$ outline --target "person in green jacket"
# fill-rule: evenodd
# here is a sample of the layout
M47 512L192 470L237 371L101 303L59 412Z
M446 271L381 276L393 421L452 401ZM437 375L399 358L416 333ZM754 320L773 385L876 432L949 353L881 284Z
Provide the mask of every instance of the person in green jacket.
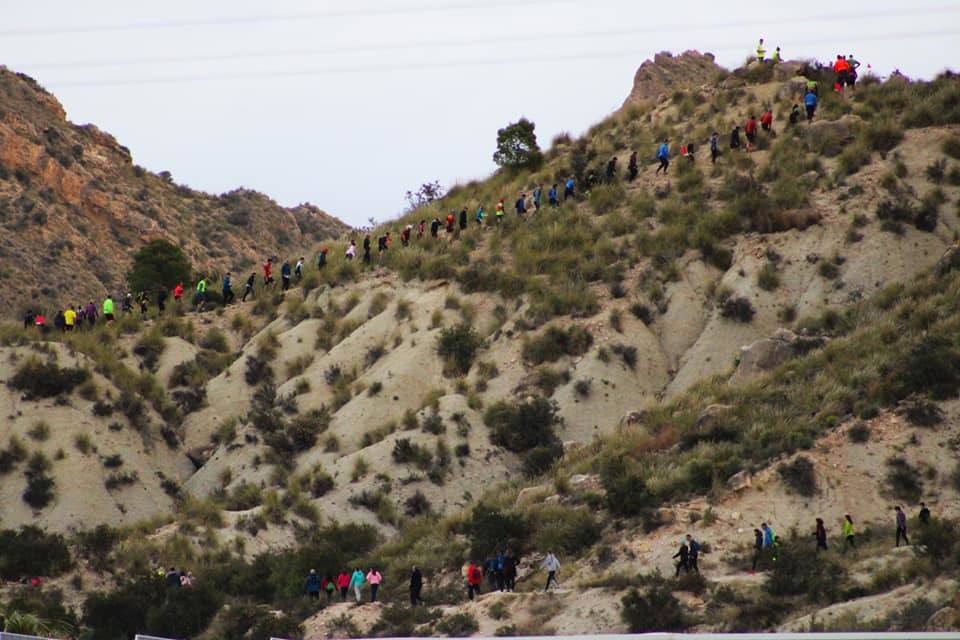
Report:
M201 278L197 284L195 298L194 302L197 307L197 312L201 312L204 308L206 297L207 284L205 278Z
M355 569L351 577L349 585L354 591L357 603L362 602L362 588L365 582L365 574L359 569Z
M855 531L853 522L851 517L848 513L845 517L842 530L845 541L845 552L847 544L851 548L855 548Z
M756 52L758 62L764 62L765 56L766 51L764 45L764 39L760 37Z
M103 315L105 319L108 323L112 323L114 319L114 304L111 296L108 294L105 299L103 303Z

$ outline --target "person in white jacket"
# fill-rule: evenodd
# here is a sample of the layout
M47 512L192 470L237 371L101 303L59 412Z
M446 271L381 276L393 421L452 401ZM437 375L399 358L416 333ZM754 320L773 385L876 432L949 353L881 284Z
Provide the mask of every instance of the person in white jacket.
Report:
M559 582L556 576L556 574L560 567L560 563L556 556L550 551L548 551L541 564L542 568L548 572L548 576L544 590L545 592L549 590L551 583L557 588L561 588Z

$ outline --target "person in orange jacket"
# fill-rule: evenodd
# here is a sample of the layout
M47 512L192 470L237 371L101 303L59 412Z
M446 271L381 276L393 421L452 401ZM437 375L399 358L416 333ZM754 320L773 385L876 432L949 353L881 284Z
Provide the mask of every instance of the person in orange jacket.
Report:
M845 86L849 84L849 79L850 65L846 58L842 55L838 54L835 62L833 68L836 75L834 89L842 94Z
M483 577L483 572L479 564L472 561L468 564L466 579L467 577L468 596L470 600L473 600L475 595L479 596L481 592L481 588Z
M178 305L181 301L184 291L184 287L182 282L178 282L174 289L174 298Z

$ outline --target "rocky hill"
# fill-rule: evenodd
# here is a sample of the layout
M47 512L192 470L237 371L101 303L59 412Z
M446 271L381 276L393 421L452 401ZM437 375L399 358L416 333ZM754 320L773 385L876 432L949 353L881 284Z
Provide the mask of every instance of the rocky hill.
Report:
M123 291L132 253L150 239L167 238L183 246L198 271L213 274L245 269L271 255L290 257L309 250L321 241L341 236L349 227L310 204L285 209L264 195L242 188L216 197L176 184L169 173L154 174L133 163L131 151L92 124L79 126L68 121L60 103L29 77L0 68L0 221L5 231L0 242L0 302L11 316L27 307L52 309Z
M829 76L806 62L723 71L708 56L679 56L706 73L700 86L675 83L673 62L647 63L642 75L661 83L577 140L558 139L538 168L499 172L375 230L396 240L372 265L342 259L346 241L333 242L327 268L311 267L288 293L258 287L253 301L198 313L179 307L165 318L125 317L112 326L60 337L5 327L0 337L5 420L0 425L0 515L4 529L38 523L53 548L63 534L75 565L20 570L49 576L87 626L112 639L135 629L168 636L271 637L364 635L576 633L660 629L908 629L956 627L960 470L956 466L960 353L956 341L960 218L960 83L950 74L929 82L865 79L851 96L823 93L816 121L789 126L786 117L802 89L799 70L829 86ZM360 565L385 569L384 605L320 607L300 598L304 573ZM519 592L465 602L461 566L509 546L522 555ZM560 206L478 227L472 212L574 175L578 194ZM145 570L152 563L189 567L200 579L186 615L181 595L155 596ZM893 501L915 514L920 499L932 506L937 520L927 529L910 520L916 547L891 551ZM671 557L685 531L710 545L702 561L703 577L670 578ZM771 522L783 540L783 558L747 575L754 526ZM774 134L761 133L752 151L730 150L725 132L768 107L775 111ZM469 228L399 243L401 228L467 208ZM675 157L666 177L648 159L663 138L696 143L695 158ZM541 596L539 560L548 548L561 553L562 591ZM425 570L427 608L405 609L405 577L414 564ZM861 542L855 557L841 557L840 520L853 511ZM825 519L834 549L816 556L808 530L817 515ZM723 153L714 165L702 149L712 130L724 132ZM143 616L115 623L108 613L130 601ZM633 149L643 158L637 179L627 180L623 164ZM11 586L7 597L29 611L44 609ZM607 179L604 166L615 155L622 167Z

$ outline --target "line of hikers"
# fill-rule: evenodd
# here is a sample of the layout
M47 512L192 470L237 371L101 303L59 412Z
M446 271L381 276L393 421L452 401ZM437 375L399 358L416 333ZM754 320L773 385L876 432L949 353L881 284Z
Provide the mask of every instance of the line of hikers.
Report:
M359 603L363 601L363 590L365 585L369 585L370 595L370 602L376 602L379 588L383 581L383 576L376 568L372 568L365 574L361 569L357 568L352 571L346 570L342 571L335 577L329 573L321 578L315 569L311 569L304 582L304 590L308 597L315 600L320 600L321 593L325 594L327 603L331 603L338 592L342 602L346 601L350 592L353 591L356 602ZM414 573L419 573L418 569L414 566ZM419 580L422 586L422 574Z
M758 529L754 529L753 559L750 573L755 573L758 562L764 554L769 554L770 559L775 562L778 558L780 542L772 527L764 521ZM901 505L896 505L894 509L895 539L895 546L899 547L902 540L905 545L910 545L907 530L907 517ZM845 514L842 522L843 552L856 548L856 531L851 514ZM815 528L812 534L815 540L817 553L828 550L826 523L819 516L815 520ZM925 526L931 522L931 513L925 502L920 502L920 508L916 518L921 526Z

